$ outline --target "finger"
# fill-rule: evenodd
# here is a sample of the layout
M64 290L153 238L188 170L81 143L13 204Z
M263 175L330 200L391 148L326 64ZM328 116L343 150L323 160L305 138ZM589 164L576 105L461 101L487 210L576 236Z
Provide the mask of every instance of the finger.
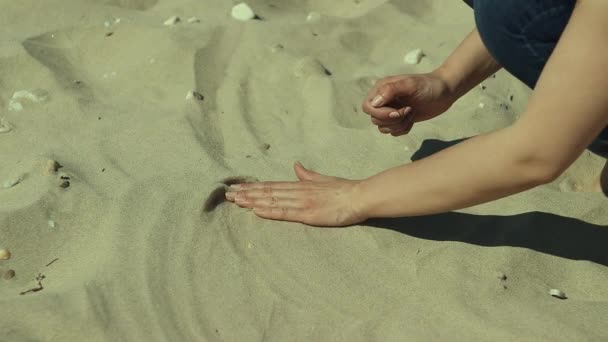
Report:
M271 196L272 197L256 198L251 198L249 197L235 200L235 203L241 207L248 208L280 208L303 209L303 203L301 200L288 198L282 198Z
M304 222L306 219L306 211L298 209L288 208L254 208L254 213L259 217L268 219L285 221L296 222Z
M243 190L263 189L267 189L267 191L277 189L277 190L282 189L301 189L305 183L300 181L294 182L285 182L267 181L269 182L246 183L236 184L230 185L230 189L234 191Z
M238 199L258 199L272 197L291 199L301 198L306 192L301 189L280 189L264 188L262 189L258 189L242 190L234 192L228 192L225 194L235 200Z
M405 132L410 132L408 131L412 129L413 123L409 121L407 121L397 125L381 126L377 127L381 133L388 134L399 134L401 135Z
M382 126L386 126L399 124L405 122L412 114L412 107L407 107L397 111L392 111L387 114L382 115L386 118L372 116L371 120L373 124ZM394 115L395 112L399 115L398 116Z
M412 86L411 88L412 83L409 78L404 79L387 81L377 87L376 91L370 101L369 101L372 107L378 108L382 107L396 99L399 96L407 96L411 92Z
M413 125L415 124L411 123L402 130L395 131L391 133L390 134L395 137L409 134L409 133L413 127Z

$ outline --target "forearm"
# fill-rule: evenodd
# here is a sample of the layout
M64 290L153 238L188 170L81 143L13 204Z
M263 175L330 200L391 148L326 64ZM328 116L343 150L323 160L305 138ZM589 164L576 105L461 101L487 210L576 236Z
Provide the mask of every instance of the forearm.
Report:
M439 76L445 81L456 99L461 97L474 87L490 76L502 68L488 51L482 41L477 28L470 33L440 67L433 72Z
M359 209L368 217L394 217L427 215L461 209L511 195L534 187L552 180L550 170L519 151L523 151L511 127L485 135L478 136L429 157L409 164L390 169L362 181L359 186Z

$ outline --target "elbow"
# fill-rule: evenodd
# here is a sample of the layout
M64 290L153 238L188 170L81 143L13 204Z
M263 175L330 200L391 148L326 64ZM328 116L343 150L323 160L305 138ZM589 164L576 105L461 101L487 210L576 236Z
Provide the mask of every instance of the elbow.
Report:
M566 169L558 163L550 162L541 158L527 157L528 158L519 159L517 163L520 170L523 170L523 177L530 186L534 187L551 183L558 179Z

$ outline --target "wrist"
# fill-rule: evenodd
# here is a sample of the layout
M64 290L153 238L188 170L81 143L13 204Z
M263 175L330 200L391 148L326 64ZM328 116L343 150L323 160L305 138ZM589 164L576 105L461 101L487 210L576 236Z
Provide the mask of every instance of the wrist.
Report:
M461 89L461 81L457 75L453 72L445 65L442 65L430 73L441 81L444 85L446 89L447 96L451 98L454 102L463 95Z

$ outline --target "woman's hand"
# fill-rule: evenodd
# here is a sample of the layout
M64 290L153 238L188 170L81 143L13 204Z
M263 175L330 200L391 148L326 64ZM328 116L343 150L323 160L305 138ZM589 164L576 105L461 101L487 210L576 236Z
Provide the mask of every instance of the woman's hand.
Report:
M377 126L381 133L397 136L409 133L414 123L431 119L443 113L449 109L456 99L446 82L436 73L414 75L404 75L388 77L381 80L372 88L362 106L363 111L372 116L372 123Z
M338 227L351 225L362 222L367 219L359 205L359 190L357 185L361 182L334 177L325 176L306 169L299 162L294 165L294 169L299 181L293 182L270 182L252 183L232 185L230 191L226 193L226 199L244 208L252 208L257 216L268 219L298 222L314 226Z

